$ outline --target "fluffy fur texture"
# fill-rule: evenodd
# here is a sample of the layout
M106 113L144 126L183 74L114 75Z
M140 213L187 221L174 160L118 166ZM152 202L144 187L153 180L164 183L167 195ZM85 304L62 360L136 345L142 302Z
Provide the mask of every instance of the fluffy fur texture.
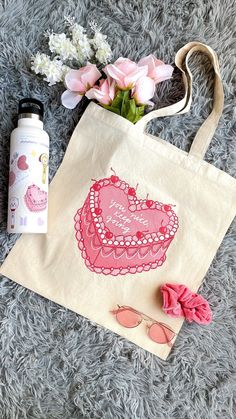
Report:
M213 313L213 323L206 327L195 324L185 324L167 361L163 361L128 342L120 337L4 278L0 279L0 419L28 418L54 419L102 419L198 419L215 418L228 419L236 417L235 398L233 394L236 383L236 362L235 339L236 334L235 311L236 292L235 281L236 251L235 246L235 221L227 233L200 291L209 300ZM1 108L0 131L0 219L1 225L0 248L2 262L17 239L16 235L6 235L7 184L10 134L16 123L16 113L19 99L31 95L42 100L46 107L45 126L51 138L50 173L51 179L62 159L72 132L83 110L83 106L71 111L60 106L60 97L63 87L50 87L39 77L31 73L29 66L31 54L46 46L45 30L64 31L63 15L74 15L79 23L88 27L89 20L94 19L108 36L116 59L121 55L137 59L152 52L169 63L173 62L176 51L188 41L197 40L207 43L216 50L219 56L225 91L225 102L224 113L213 141L206 155L206 160L236 177L235 102L235 4L230 0L187 1L123 0L116 1L110 0L59 0L6 0L1 2L0 43L0 104ZM212 75L207 59L196 55L191 59L194 76L194 101L190 114L162 119L151 124L149 130L187 151L196 131L208 114L212 101ZM173 80L162 84L157 93L157 107L175 101L182 95L177 72Z

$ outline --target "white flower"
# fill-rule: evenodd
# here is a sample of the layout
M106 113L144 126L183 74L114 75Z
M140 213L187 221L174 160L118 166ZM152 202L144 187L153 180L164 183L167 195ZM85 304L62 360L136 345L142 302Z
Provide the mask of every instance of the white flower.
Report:
M55 34L53 33L49 35L49 47L51 52L55 53L63 60L69 60L76 59L77 57L77 52L76 48L72 43L70 39L66 37L65 33L59 34Z
M31 69L37 74L44 74L44 70L48 63L48 60L50 60L50 57L45 54L38 52L37 53L35 57L34 55L31 59Z
M95 56L98 61L103 64L107 64L108 63L110 59L112 54L111 51L110 47L107 43L107 47L106 45L104 45L97 49Z
M70 27L70 29L72 37L72 42L76 49L77 53L77 60L81 63L83 63L91 58L93 54L88 37L87 37L85 29L81 26L75 23Z
M49 87L55 84L64 80L65 74L69 71L69 67L65 66L62 61L57 58L53 60L49 59L51 58L45 54L42 54L38 52L31 60L32 64L31 68L36 74L40 74L46 76L44 79L45 80L49 83Z
M111 48L107 41L106 40L107 36L102 34L97 26L94 22L91 22L91 27L95 32L94 38L90 41L96 51L96 55L95 56L99 62L103 64L107 64L110 59L112 55Z
M82 26L75 23L70 27L70 31L72 35L72 41L75 46L80 40L82 36L83 38L83 35L86 39L87 37L86 33L85 35L85 30Z

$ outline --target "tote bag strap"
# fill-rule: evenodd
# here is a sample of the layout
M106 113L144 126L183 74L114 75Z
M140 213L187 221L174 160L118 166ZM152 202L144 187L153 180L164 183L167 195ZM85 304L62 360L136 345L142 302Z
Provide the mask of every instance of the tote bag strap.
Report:
M188 112L190 108L192 100L192 74L189 68L188 62L191 55L195 52L199 51L205 53L209 58L213 67L215 75L214 90L213 107L210 114L198 131L194 139L188 155L193 155L200 158L204 158L204 156L216 129L223 110L224 98L223 87L221 79L218 60L216 54L212 48L199 42L190 42L180 49L176 54L175 63L182 73L182 75L185 91L184 98L172 105L159 109L153 111L144 116L142 119L135 124L138 128L144 131L148 122L153 119L159 117L168 116L176 114L180 114Z

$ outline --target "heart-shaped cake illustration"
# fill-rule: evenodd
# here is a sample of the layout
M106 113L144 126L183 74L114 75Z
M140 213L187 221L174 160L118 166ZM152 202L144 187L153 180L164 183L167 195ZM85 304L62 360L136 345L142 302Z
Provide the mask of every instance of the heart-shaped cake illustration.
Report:
M24 200L27 207L30 211L34 212L43 211L47 206L47 192L42 190L37 186L33 184L33 185L28 186L26 193L24 196Z
M162 265L166 258L166 252L178 228L178 219L171 205L148 199L141 200L136 197L136 190L113 174L110 178L101 179L93 184L82 208L78 210L74 218L75 222L76 238L83 257L88 268L96 273L109 274L114 276L145 271L156 268Z

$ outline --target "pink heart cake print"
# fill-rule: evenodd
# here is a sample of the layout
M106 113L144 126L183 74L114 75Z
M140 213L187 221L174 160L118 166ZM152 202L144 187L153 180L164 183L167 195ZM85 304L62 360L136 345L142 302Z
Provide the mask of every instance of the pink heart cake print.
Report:
M24 196L24 200L26 205L29 210L33 212L37 212L45 210L47 207L47 192L42 190L37 186L33 184L33 185L28 186L27 190Z
M137 198L135 189L126 182L121 180L115 174L109 178L101 179L93 184L82 208L78 209L74 218L77 243L87 266L91 271L101 274L114 276L139 273L160 267L166 259L166 252L175 235L178 228L178 219L170 204L165 204L148 198L143 200Z

